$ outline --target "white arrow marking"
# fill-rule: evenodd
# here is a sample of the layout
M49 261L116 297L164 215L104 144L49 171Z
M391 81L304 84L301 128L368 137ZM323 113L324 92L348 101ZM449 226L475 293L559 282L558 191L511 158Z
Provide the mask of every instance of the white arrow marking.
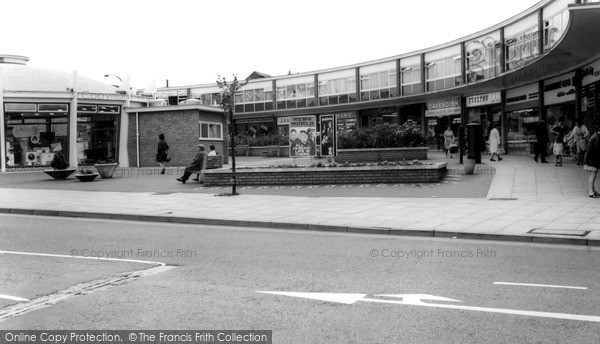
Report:
M492 284L498 285L502 285L521 286L542 287L555 288L576 289L583 290L587 290L588 288L587 287L567 286L557 285L537 284L521 283L501 282L495 282Z
M0 299L5 299L22 302L29 301L29 299L21 298L19 297L2 294L0 294Z
M327 293L278 292L273 292L257 291L261 293L304 298L316 300L340 303L349 304L353 304L358 301L380 303L422 306L436 308L454 309L503 314L530 316L581 321L600 322L600 316L579 315L562 313L517 310L496 308L480 307L456 305L444 304L426 303L421 300L460 302L460 301L432 295L422 294L406 294L384 295L375 295L377 296L403 298L401 301L380 299L366 298L366 294Z
M261 293L278 295L311 299L316 300L332 302L347 304L353 304L358 301L364 298L367 294L338 293L314 293L292 292L280 292L260 291L256 292Z

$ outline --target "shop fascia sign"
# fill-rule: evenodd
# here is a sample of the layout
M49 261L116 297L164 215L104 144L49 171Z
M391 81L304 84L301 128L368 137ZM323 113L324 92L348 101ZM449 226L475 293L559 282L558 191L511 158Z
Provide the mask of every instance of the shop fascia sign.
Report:
M544 105L549 105L571 101L576 100L576 89L574 85L574 81L575 73L573 72L565 75L550 79L544 82Z
M280 126L285 126L290 124L290 117L277 117L277 125Z
M453 115L460 114L461 112L460 98L450 98L452 99L447 99L432 101L426 103L425 117L440 117Z
M581 72L582 76L582 86L587 86L587 85L597 81L600 80L600 60L598 60L593 63L582 68Z
M537 85L533 86L529 84L528 86L524 86L516 89L507 91L507 96L505 102L506 105L512 105L534 100L539 99L539 93Z
M470 96L466 98L466 107L475 107L488 105L497 104L501 102L501 92L490 93L486 94Z

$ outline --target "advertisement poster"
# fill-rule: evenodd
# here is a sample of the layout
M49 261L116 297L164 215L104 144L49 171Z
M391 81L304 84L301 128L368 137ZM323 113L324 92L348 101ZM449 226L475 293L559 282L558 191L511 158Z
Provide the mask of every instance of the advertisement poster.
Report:
M297 116L295 117L290 117L289 127L290 153L290 157L310 157L316 155L316 116Z
M340 132L344 132L353 130L356 127L357 123L357 117L356 113L344 113L336 114L337 122L337 131Z
M329 115L327 116L321 116L321 127L320 125L321 133L321 147L320 145L321 152L321 156L332 156L335 154L334 151L335 144L334 143L335 138L334 137L335 130L334 129L334 115Z

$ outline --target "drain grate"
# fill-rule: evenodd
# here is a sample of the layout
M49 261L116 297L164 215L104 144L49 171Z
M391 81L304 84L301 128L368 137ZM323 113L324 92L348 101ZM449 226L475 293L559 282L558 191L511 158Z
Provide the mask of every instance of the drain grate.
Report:
M528 233L533 234L553 235L572 236L578 236L583 237L588 235L591 231L592 230L583 230L575 229L571 230L563 229L549 229L539 228L535 228L528 231Z
M495 198L490 198L487 200L494 201L509 201L518 200L518 198L507 198L497 197L493 197Z

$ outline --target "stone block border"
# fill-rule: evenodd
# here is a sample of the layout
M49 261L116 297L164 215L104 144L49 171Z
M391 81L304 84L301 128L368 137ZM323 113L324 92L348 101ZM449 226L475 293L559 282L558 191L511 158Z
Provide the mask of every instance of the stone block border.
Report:
M236 170L237 185L243 186L258 185L311 185L334 184L374 184L383 183L387 184L398 183L437 183L447 174L447 163L441 162L424 165L392 166L333 167L278 168L268 168L242 169ZM227 169L209 170L204 173L204 186L225 186L231 184L231 171Z

